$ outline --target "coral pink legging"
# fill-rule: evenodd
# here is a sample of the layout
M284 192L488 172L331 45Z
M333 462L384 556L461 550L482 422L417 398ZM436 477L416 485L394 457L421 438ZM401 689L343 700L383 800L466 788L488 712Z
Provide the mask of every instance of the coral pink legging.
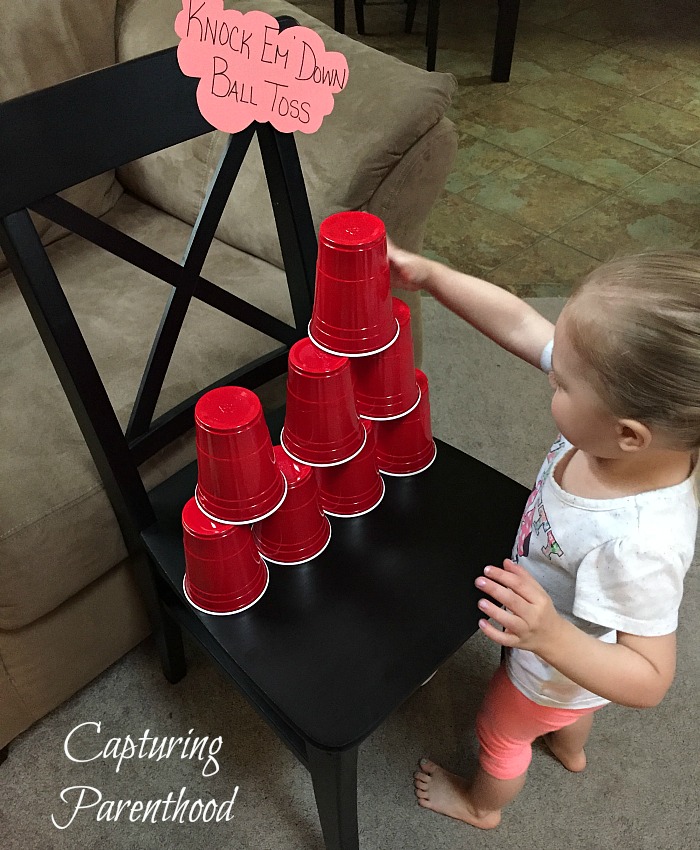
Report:
M480 746L479 762L484 771L498 779L513 779L526 772L532 758L532 743L536 738L574 723L580 718L597 710L600 706L582 709L561 709L537 704L526 697L513 685L502 664L494 675L490 683L476 721L476 731Z

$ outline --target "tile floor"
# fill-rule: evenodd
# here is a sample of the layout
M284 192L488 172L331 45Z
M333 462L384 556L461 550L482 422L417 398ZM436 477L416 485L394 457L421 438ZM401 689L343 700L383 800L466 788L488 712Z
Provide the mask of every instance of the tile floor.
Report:
M510 83L492 84L489 77L498 0L441 0L437 69L455 74L459 86L449 113L459 132L460 149L443 195L431 214L425 246L426 253L526 296L566 295L575 280L611 254L656 247L700 249L700 1L691 0L522 0ZM365 4L366 34L361 41L424 68L426 0L420 0L413 34L403 33L404 3L379 0ZM297 0L297 5L332 25L332 0ZM346 32L357 39L352 2L346 0Z

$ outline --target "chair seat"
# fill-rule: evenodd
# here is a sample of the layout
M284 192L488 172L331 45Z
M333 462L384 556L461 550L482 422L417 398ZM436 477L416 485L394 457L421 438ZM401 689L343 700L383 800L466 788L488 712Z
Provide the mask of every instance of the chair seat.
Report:
M487 563L499 562L509 553L527 495L526 489L489 467L439 440L437 458L429 470L411 478L385 477L386 494L380 505L366 516L332 519L331 543L322 555L305 565L288 567L270 564L270 585L260 601L247 611L225 617L202 614L187 604L181 587L185 569L180 512L196 486L196 469L194 463L150 493L159 523L142 533L146 546L178 600L172 611L189 622L199 621L199 628L188 626L246 693L261 701L319 748L339 750L358 745L476 631L479 615L474 580ZM273 435L280 423L280 415L271 426Z

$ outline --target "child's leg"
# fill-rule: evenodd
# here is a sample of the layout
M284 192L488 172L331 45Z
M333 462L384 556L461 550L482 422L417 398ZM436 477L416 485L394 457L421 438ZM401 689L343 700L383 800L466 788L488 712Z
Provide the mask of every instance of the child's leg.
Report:
M463 821L482 829L490 829L496 827L501 819L501 810L517 796L524 784L526 773L513 779L500 780L490 775L479 767L473 779L469 782L424 758L421 762L421 769L414 774L415 793L421 806Z
M504 668L500 667L492 678L477 719L477 733L480 744L480 764L472 780L468 781L427 760L421 760L420 770L414 774L414 786L419 805L460 820L483 829L492 829L500 823L502 808L512 801L522 789L531 757L531 743L542 731L520 730L519 718L524 717L519 705L512 705L512 699L525 700L507 679Z
M543 736L545 742L552 753L561 763L564 767L573 772L582 772L586 766L586 756L584 748L592 727L594 715L590 713L581 717L574 723L552 732Z
M422 759L420 770L414 774L415 791L419 805L461 820L483 829L493 828L501 821L501 809L515 798L523 786L532 755L532 743L536 738L558 730L576 728L561 740L567 753L571 750L581 750L590 729L592 714L550 708L536 704L521 694L509 680L503 666L493 676L477 718L477 735L479 739L479 768L470 782L447 771L430 761Z

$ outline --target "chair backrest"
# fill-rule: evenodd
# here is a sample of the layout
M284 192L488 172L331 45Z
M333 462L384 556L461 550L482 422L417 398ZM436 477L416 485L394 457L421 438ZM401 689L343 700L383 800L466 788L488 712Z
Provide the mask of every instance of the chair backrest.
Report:
M70 403L108 493L129 548L137 546L138 532L153 522L153 512L137 467L193 426L193 408L201 394L216 386L235 384L254 388L285 372L290 345L306 334L313 298L316 237L294 139L265 124L256 124L230 137L193 228L180 264L61 198L56 193L113 168L213 130L203 118L196 103L196 80L181 73L175 47L75 78L55 86L0 104L0 243ZM32 210L173 286L153 343L126 430L122 429L94 361L28 211ZM200 273L233 185L254 134L258 138L280 241L295 325L289 325L204 278ZM193 297L282 343L279 347L201 390L153 420L154 412L178 337ZM296 24L291 18L279 18L280 28Z

